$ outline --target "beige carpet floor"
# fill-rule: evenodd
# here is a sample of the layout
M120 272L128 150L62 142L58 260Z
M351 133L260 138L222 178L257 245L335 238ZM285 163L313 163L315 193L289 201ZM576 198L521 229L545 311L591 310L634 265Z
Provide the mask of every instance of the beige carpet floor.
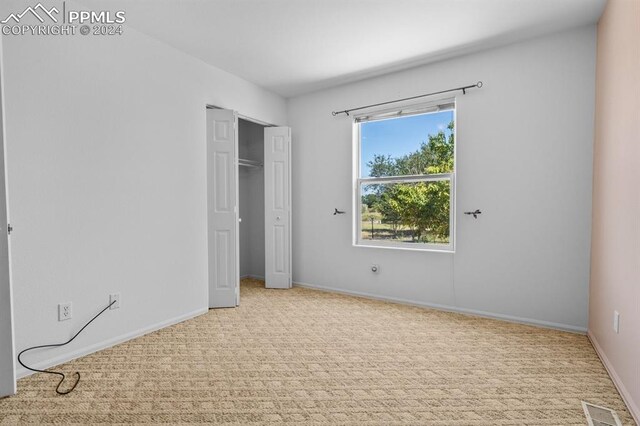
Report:
M304 289L266 290L259 281L243 280L240 308L212 310L205 315L60 366L66 372L80 371L84 377L75 391L64 397L55 394L56 377L39 374L18 381L18 395L0 400L0 423L71 424L118 423L204 423L250 425L255 424L456 425L586 425L580 400L615 408L626 426L634 423L586 336Z

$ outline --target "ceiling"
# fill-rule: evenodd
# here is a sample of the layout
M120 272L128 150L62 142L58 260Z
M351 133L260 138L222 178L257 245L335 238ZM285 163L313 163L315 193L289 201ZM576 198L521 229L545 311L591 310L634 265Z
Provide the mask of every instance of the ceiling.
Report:
M227 71L286 97L290 97L316 90L442 59L596 22L603 10L606 0L77 0L91 9L126 10L127 25L219 68Z

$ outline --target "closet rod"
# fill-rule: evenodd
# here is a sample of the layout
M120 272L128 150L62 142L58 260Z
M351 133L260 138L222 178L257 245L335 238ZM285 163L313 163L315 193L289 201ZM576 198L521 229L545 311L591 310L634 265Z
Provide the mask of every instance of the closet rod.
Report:
M458 91L462 91L465 95L467 89L477 88L481 88L483 85L482 81L478 81L476 84L435 92L394 100L373 104L358 107L344 110L340 111L332 111L332 115L335 116L342 114L349 116L350 112L356 111L369 108L374 107L405 101L446 93L451 92Z
M245 159L238 158L238 165L240 166L253 167L261 167L264 165L263 164L257 161Z

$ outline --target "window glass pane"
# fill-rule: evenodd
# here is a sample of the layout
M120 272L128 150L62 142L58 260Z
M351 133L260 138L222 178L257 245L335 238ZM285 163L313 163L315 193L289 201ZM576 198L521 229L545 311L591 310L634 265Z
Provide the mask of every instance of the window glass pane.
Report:
M361 240L370 240L390 242L444 244L450 244L450 200L451 180L447 180L435 181L361 185Z
M454 110L408 116L378 121L364 122L360 124L361 147L360 168L360 177L377 177L444 173L453 172L454 164Z

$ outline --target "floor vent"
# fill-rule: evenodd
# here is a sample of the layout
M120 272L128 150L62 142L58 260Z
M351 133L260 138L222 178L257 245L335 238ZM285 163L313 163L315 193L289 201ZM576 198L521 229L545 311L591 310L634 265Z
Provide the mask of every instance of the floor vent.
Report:
M582 401L582 404L589 426L622 426L621 422L615 411L604 407L598 406Z

